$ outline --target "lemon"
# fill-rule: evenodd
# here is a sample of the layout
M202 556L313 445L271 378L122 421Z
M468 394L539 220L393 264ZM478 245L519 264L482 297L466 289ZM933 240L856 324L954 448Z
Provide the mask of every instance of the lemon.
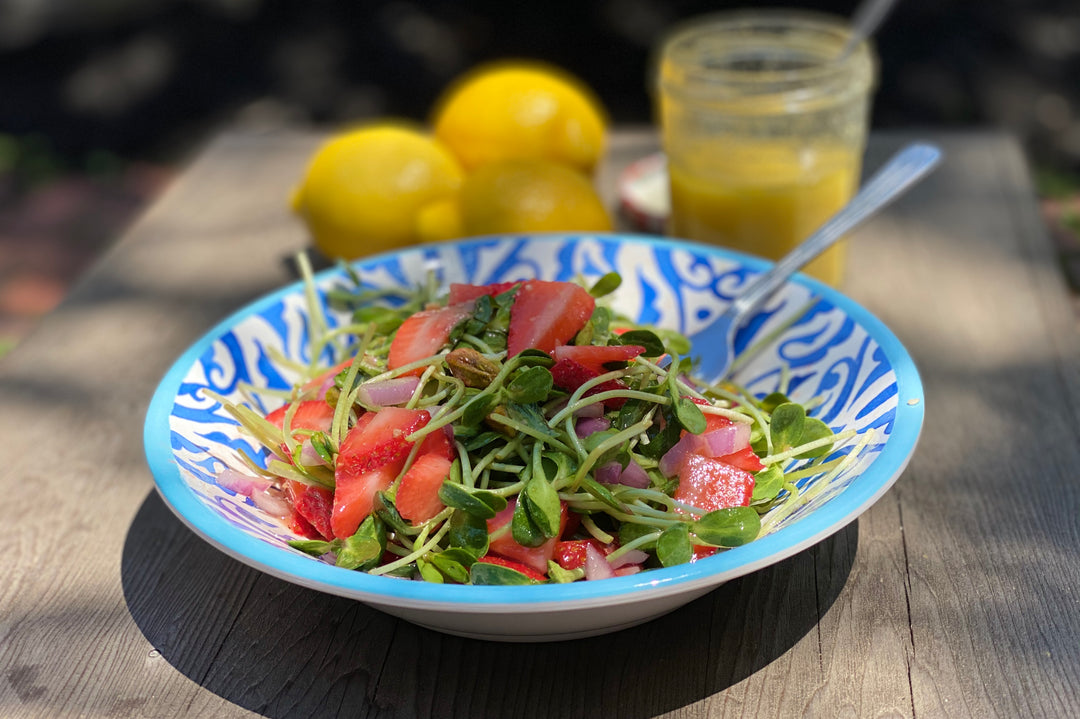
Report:
M448 237L456 230L456 224L446 228L446 222L456 223L456 213L427 211L452 202L463 180L463 170L451 152L434 138L409 126L391 123L379 123L339 134L328 141L314 154L304 177L292 198L292 209L306 223L315 246L328 257L350 259L407 245L435 236Z
M449 147L469 171L488 163L510 159L544 159L567 164L589 174L605 149L606 115L599 101L582 82L557 68L539 63L501 62L478 67L451 85L436 104L433 122L435 136Z
M612 225L610 217L588 178L570 167L546 160L509 160L482 166L468 175L461 188L458 199L461 233L471 235L529 232L584 231L611 231Z

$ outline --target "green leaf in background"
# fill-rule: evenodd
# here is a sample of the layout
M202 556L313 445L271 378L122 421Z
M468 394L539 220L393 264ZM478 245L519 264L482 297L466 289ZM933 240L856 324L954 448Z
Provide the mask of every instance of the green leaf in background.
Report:
M599 298L607 295L616 290L622 284L622 279L619 273L615 272L608 272L597 280L589 290L589 294L595 298Z
M643 346L645 350L643 354L646 357L658 357L664 354L667 350L658 336L653 332L649 330L630 330L617 337L620 345L632 345Z
M428 562L433 565L446 577L455 582L463 584L469 582L469 574L468 570L477 559L465 549L457 548L450 548L439 552L430 554L427 558Z
M637 540L646 535L655 533L659 534L657 528L646 525L628 522L624 522L619 526L618 536L620 545L625 545ZM636 546L644 551L649 551L655 547L656 540Z
M760 407L767 413L771 413L780 405L790 401L784 393L775 392L768 395L759 402Z
M393 501L383 492L376 492L373 504L373 509L376 515L388 526L395 532L406 533L411 530L411 525L399 514Z
M463 424L470 426L479 425L491 412L499 403L500 399L498 391L491 391L485 393L479 394L472 398L465 406L461 420Z
M760 518L756 510L750 507L733 507L710 512L693 523L692 530L699 539L710 544L725 547L735 547L748 543L757 537L761 528Z
M437 567L427 562L422 558L416 559L416 565L422 578L427 582L441 584L445 583L443 574Z

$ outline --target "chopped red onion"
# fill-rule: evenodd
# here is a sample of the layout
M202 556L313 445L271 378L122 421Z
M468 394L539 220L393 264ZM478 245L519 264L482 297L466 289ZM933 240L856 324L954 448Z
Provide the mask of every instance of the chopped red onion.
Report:
M594 476L597 482L608 484L614 484L619 483L623 469L619 461L612 461L599 467L594 470Z
M615 576L620 577L633 575L642 571L642 566L634 564L622 567L614 571Z
M325 461L318 453L313 446L310 439L306 439L301 443L298 463L304 466L327 466Z
M578 418L583 418L590 417L595 418L603 416L605 410L603 402L594 402L583 406L582 406L573 412L573 415Z
M281 491L273 487L267 487L266 489L254 492L251 497L255 505L260 509L268 514L281 518L285 518L291 515L292 509L282 494Z
M271 484L268 480L244 474L230 468L226 468L217 475L216 481L219 486L245 496L251 496L255 493L265 490Z
M598 417L584 417L578 420L575 425L575 432L579 438L584 438L596 432L605 430L611 428L611 421L605 417L602 416Z
M649 555L644 551L636 549L626 550L626 552L614 560L608 560L609 565L614 569L618 569L630 565L639 565L643 563L647 560Z
M393 378L376 382L369 382L362 384L357 397L360 403L369 406L383 407L403 404L409 400L418 386L420 381L419 377L413 376Z
M695 451L698 446L698 435L687 433L660 458L658 468L665 478L670 478L678 473L685 461L687 455Z
M586 544L585 573L586 580L607 579L615 576L614 570L607 561L605 556L590 543Z
M749 444L750 432L750 424L740 423L734 423L700 435L702 446L699 453L709 457L719 457L739 451Z
M621 472L618 481L621 484L639 489L643 489L650 486L651 481L646 471L635 461L631 460Z

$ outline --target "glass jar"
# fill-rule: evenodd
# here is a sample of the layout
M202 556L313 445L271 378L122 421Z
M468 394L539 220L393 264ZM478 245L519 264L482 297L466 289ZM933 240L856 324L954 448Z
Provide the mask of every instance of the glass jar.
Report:
M671 203L668 234L778 259L815 230L851 198L858 186L868 124L869 100L875 77L875 62L865 41L844 58L839 57L851 32L846 21L831 16L784 10L758 10L710 16L690 23L669 36L661 47L656 86L663 146L667 156ZM804 268L806 272L836 286L842 279L846 248L842 241Z

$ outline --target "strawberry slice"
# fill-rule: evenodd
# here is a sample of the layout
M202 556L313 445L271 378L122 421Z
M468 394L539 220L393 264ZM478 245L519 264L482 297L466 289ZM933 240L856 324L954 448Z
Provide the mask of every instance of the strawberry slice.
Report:
M334 534L331 527L331 514L334 498L333 493L329 489L304 484L300 482L289 480L286 485L286 493L297 514L323 538L328 540L333 538Z
M363 521L372 512L375 494L388 489L400 471L404 461L403 459L396 462L386 464L354 476L338 478L335 491L331 521L332 534L338 538L344 539L353 535Z
M435 454L443 457L452 462L456 457L456 449L453 443L453 430L451 425L445 425L444 427L427 435L422 441L419 453L420 455Z
M455 326L470 316L473 310L473 303L466 302L435 309L420 311L406 319L397 330L389 350L387 365L389 369L395 369L402 366L434 355L448 343L450 335ZM417 369L406 374L420 375L423 370Z
M754 478L750 473L719 460L695 454L688 454L679 472L679 484L674 494L675 499L708 512L738 506L749 506L754 486Z
M290 518L289 527L292 532L297 535L306 539L317 539L322 540L327 538L322 535L305 519L300 515L294 511Z
M584 566L587 554L587 547L590 545L603 555L609 554L614 548L601 542L594 538L577 540L566 540L558 542L555 548L554 559L563 569L572 570Z
M507 291L519 283L515 282L499 282L486 285L476 285L460 283L451 283L449 290L448 304L452 305L477 299L482 296L494 296Z
M580 346L572 345L560 345L555 348L553 355L556 360L570 359L589 368L596 370L598 374L609 371L603 366L608 363L629 361L643 353L645 348L641 346L633 345L600 346L584 345Z
M329 431L334 414L334 408L322 400L307 400L299 403L292 417L290 426L292 430ZM286 404L267 414L266 419L278 427L283 428L285 416L290 405Z
M554 386L567 391L572 392L586 382L602 374L604 370L599 370L582 364L576 360L567 358L559 360L551 368ZM615 379L610 379L596 386L586 392L585 397L605 391L623 389L627 386L622 381ZM619 409L625 402L625 398L615 398L604 401L605 408L613 409Z
M348 478L389 463L403 461L413 445L404 438L425 426L431 418L427 410L417 410L394 407L385 407L376 412L367 412L347 434L340 447L335 469L335 478L339 483L342 477Z
M762 471L765 468L760 459L749 445L740 450L733 453L716 458L717 460L733 466L752 474Z
M515 560L533 568L537 571L546 574L548 561L554 558L555 549L567 521L568 513L566 505L563 501L561 509L560 530L558 534L537 547L525 547L516 541L509 530L490 541L489 552L507 559ZM512 499L504 509L487 522L489 536L512 520L514 509L516 502Z
M335 488L332 517L333 536L344 538L351 536L372 510L375 492L386 490L400 471L413 445L404 438L426 425L430 418L428 411L389 407L364 415L348 433L340 448L335 467Z
M539 572L531 566L515 561L495 556L487 555L478 559L477 561L501 566L515 570L538 582L546 582L547 578L545 574Z
M573 283L536 280L528 280L521 285L511 306L508 333L508 356L512 357L526 349L533 348L551 353L558 345L567 344L582 328L592 315L596 301L585 289Z
M403 476L395 497L395 505L402 517L416 525L421 524L429 520L446 507L437 494L444 481L449 477L452 462L444 456L433 453L419 456Z

